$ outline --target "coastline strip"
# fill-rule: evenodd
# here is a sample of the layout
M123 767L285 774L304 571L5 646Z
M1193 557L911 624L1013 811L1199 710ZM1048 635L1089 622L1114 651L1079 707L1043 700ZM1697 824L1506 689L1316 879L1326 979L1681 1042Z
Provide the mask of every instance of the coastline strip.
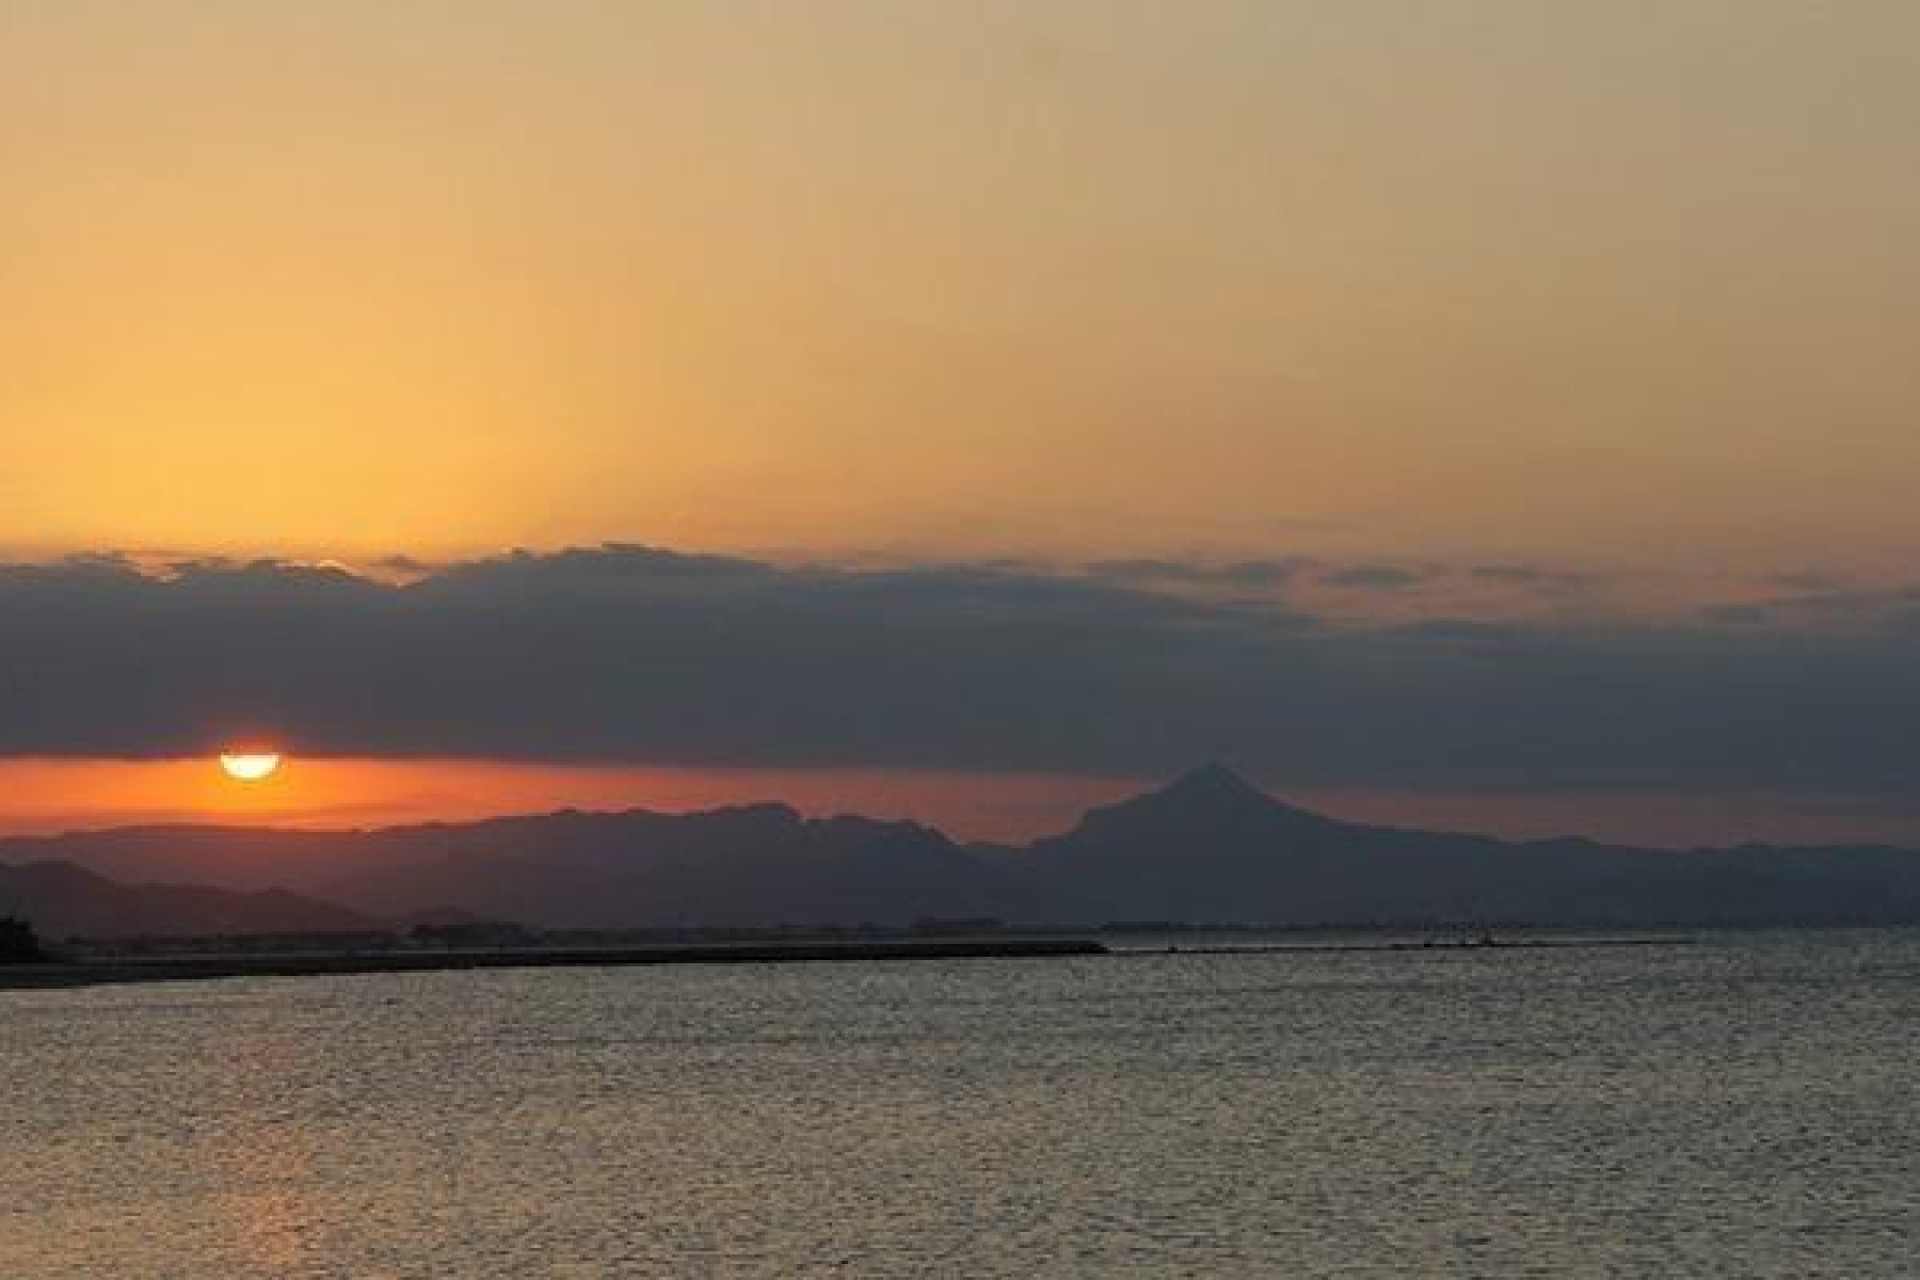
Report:
M676 964L767 964L900 960L1090 956L1111 954L1103 943L1083 938L1035 938L1027 939L885 940L674 944L607 947L225 954L178 954L0 966L0 990L46 990L129 983L187 981L253 977L295 977L559 967L617 967Z

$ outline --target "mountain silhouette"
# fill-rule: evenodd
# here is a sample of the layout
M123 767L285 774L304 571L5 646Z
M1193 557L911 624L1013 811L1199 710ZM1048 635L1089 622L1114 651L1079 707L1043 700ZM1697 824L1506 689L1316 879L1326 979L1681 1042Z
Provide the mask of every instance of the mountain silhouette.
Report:
M0 865L0 915L13 914L31 921L43 938L89 937L106 938L350 932L378 930L384 925L357 912L274 888L243 892L177 884L124 885L71 863L44 861L15 866Z
M1186 921L1243 921L1254 911L1262 922L1366 921L1387 918L1479 918L1486 915L1482 877L1504 845L1475 837L1419 835L1341 822L1285 804L1217 763L1183 776L1163 788L1087 814L1069 833L1033 844L1029 871L1049 908L1102 919L1151 918ZM1429 841L1445 841L1444 869L1430 856Z
M1157 838L1185 839L1202 827L1222 835L1237 834L1266 837L1285 831L1297 832L1307 827L1333 825L1331 821L1287 804L1262 791L1225 766L1215 762L1185 774L1159 789L1087 813L1068 838L1094 839L1117 836L1133 841Z
M1154 791L1090 811L1068 831L1023 847L963 846L924 824L857 817L807 818L784 804L751 805L690 814L577 812L335 833L214 827L148 827L0 840L0 862L62 860L126 883L197 885L230 893L282 890L311 911L339 903L344 918L397 917L442 910L553 927L642 927L905 923L921 917L997 917L1014 923L1082 926L1136 920L1279 925L1437 922L1650 923L1887 923L1920 921L1920 853L1876 847L1662 851L1605 846L1578 839L1525 842L1352 823L1289 806L1217 763L1191 772ZM219 917L210 901L181 917Z

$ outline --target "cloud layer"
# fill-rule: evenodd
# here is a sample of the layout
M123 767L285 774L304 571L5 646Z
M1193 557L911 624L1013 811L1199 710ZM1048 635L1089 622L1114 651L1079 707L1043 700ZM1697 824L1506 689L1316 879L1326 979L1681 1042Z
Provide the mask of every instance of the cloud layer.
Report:
M818 765L1153 773L1220 756L1296 784L1769 786L1894 792L1920 781L1920 597L1903 592L1844 595L1831 586L1681 623L1333 622L1275 596L1227 600L1180 589L1198 580L1271 587L1336 571L1287 560L1218 568L1161 561L1070 571L961 566L852 571L614 546L549 554L522 553L432 568L405 584L285 562L188 562L157 573L112 556L0 567L0 755L199 755L237 737L262 736L307 753L774 766ZM1560 592L1574 579L1545 569L1501 567ZM1405 575L1353 571L1351 584L1398 591Z

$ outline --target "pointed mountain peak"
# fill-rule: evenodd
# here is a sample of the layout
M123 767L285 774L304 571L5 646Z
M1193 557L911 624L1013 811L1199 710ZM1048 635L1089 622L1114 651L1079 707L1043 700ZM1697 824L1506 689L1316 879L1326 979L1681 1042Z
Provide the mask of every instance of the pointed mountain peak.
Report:
M1180 776L1160 789L1156 794L1165 797L1218 798L1256 798L1269 803L1278 803L1271 797L1229 767L1217 761L1211 761Z
M1241 813L1284 814L1305 817L1317 816L1290 805L1259 787L1231 768L1217 761L1210 762L1179 777L1157 790L1136 797L1135 804L1161 810L1215 814Z
M1080 834L1109 834L1126 831L1204 840L1224 832L1251 826L1267 831L1275 822L1320 824L1327 821L1272 797L1229 768L1216 762L1195 769L1161 788L1088 813L1075 831Z

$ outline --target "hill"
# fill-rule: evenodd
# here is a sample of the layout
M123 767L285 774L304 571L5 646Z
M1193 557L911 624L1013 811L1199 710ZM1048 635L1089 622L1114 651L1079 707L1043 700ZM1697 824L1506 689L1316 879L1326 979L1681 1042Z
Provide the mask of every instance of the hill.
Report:
M855 817L808 819L782 804L755 805L694 814L569 812L477 822L328 833L213 827L149 827L0 841L0 862L61 860L120 881L202 886L229 894L277 891L296 898L191 900L174 888L182 920L223 920L222 912L347 912L390 917L446 909L558 928L903 923L921 917L998 917L1012 922L1084 925L1139 919L1258 924L1520 921L1587 924L1920 922L1920 853L1882 848L1655 851L1569 840L1517 843L1470 835L1386 828L1342 821L1285 804L1220 766L1208 766L1153 792L1088 813L1072 830L1022 848L963 846L922 824Z
M280 888L242 892L179 884L123 884L67 862L40 861L19 865L0 865L0 912L29 920L45 940L71 937L112 938L356 932L380 928L381 924L358 912L301 897Z

